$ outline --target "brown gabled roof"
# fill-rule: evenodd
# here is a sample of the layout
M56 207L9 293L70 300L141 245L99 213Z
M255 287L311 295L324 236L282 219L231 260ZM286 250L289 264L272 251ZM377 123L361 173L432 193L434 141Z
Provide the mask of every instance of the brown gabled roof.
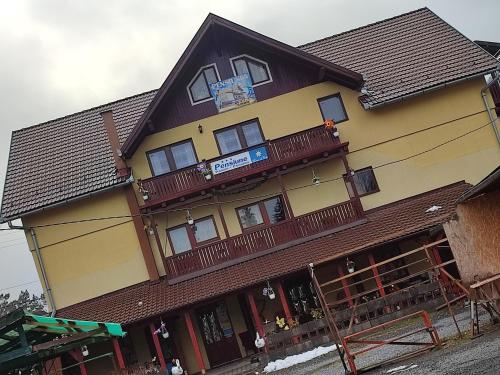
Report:
M225 270L208 274L172 285L164 279L154 282L145 282L59 310L57 315L65 318L118 322L126 324L152 317L244 288L306 268L307 264L320 262L326 258L337 257L381 244L431 228L446 221L455 210L455 201L470 185L460 182L372 210L367 212L367 222L346 230L226 268ZM439 211L426 213L427 209L434 205L442 207Z
M500 191L500 166L499 166L482 180L462 194L457 201L457 203L461 203L482 195L485 194L491 193L495 191Z
M365 81L363 104L368 107L382 105L438 86L494 70L497 63L495 59L429 10L424 8L307 44L296 49L213 15L209 16L198 32L202 34L211 22L217 22L226 27L242 31L251 37L274 44L275 48L283 48L301 58L307 58L319 64L326 64L339 75L348 77L352 70L363 74ZM90 193L111 187L122 182L114 173L115 168L100 117L99 112L111 105L118 129L121 144L128 140L128 146L137 141L142 121L154 110L154 105L149 106L157 91L151 91L112 103L14 132L12 136L10 154L0 215L0 221L16 218L26 213ZM195 37L184 53L193 50L195 41L200 38ZM177 74L178 63L169 77ZM352 80L360 79L357 74L353 72ZM166 81L160 90L167 90Z
M100 113L105 110L112 109L120 140L122 143L155 94L157 90L147 92L24 129L13 131L0 215L0 222L15 218L32 211L125 182L126 177L118 178L116 172L111 150Z
M213 27L217 26L222 28L224 32L229 32L238 34L251 41L284 55L317 67L323 69L327 77L332 80L354 89L359 89L363 83L363 79L362 75L354 71L341 66L331 60L326 60L318 56L307 53L301 50L261 34L218 16L210 13L205 20L189 44L160 88L157 94L122 147L123 154L129 157L133 154L142 140L146 135L148 121L163 101L168 92L173 86L176 80L181 74L203 38L209 31Z
M366 94L360 100L367 108L379 106L419 92L464 78L474 76L495 70L498 63L493 57L427 8L423 8L401 15L329 37L299 47L300 49L363 74Z

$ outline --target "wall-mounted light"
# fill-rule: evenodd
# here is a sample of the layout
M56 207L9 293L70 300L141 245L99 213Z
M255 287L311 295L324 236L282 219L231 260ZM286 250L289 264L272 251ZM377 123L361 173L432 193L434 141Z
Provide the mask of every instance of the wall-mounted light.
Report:
M351 169L350 170L349 172L351 176L354 176L355 175L355 171Z
M154 235L155 234L154 227L150 225L149 227L148 225L148 232L150 235Z
M87 357L89 355L89 351L86 345L85 345L81 347L81 352L84 357Z
M186 215L186 220L189 225L194 225L194 220L192 216L191 215L190 210L187 210Z
M346 264L348 272L349 273L353 273L355 270L355 262L351 260L348 259L350 258L346 258L347 261Z
M200 123L198 126L198 130L201 135L203 132L203 127Z
M320 183L320 179L315 173L314 168L312 171L312 184L315 185L319 185Z
M159 335L157 334L161 334L164 339L168 339L169 337L169 333L166 327L166 325L162 320L161 323L160 328L154 331L154 334Z

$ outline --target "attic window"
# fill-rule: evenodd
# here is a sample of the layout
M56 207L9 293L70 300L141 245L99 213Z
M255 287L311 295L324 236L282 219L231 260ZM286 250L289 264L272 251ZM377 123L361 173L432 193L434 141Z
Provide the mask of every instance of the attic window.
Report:
M210 90L210 84L220 81L220 77L218 73L217 68L215 64L211 64L203 67L199 70L193 79L192 79L187 88L191 104L198 104L207 101L212 100L212 96Z
M247 74L250 78L253 86L261 85L272 81L270 73L268 64L265 62L247 55L241 55L230 59L233 71L236 76Z

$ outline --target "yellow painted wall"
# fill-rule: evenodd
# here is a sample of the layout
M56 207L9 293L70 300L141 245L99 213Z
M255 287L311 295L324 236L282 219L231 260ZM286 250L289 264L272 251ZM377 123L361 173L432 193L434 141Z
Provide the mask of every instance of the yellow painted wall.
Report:
M316 99L336 93L341 94L349 119L338 125L342 141L350 141L349 163L353 169L379 165L397 160L430 148L487 123L489 119L485 112L474 116L430 129L426 129L451 120L484 110L479 92L484 84L483 79L478 79L432 92L399 104L394 104L368 111L362 108L358 100L359 93L331 82L325 82L231 111L213 116L146 137L130 161L135 178L147 178L151 176L146 157L146 151L192 137L199 159L209 159L219 155L212 131L258 117L266 139L272 139L312 127L323 122ZM365 210L461 180L476 183L500 163L500 148L495 139L493 129L489 126L435 150L413 159L377 169L375 173L381 192L367 196L362 199ZM347 197L342 181L337 181L320 186L321 195L314 193L315 200L310 199L311 190L303 189L290 193L292 204L298 214L327 206ZM284 178L288 187L310 183L311 169L307 168ZM316 167L323 180L340 176L343 172L341 163L337 159L328 168ZM200 124L205 128L201 135L197 129Z
M58 309L85 300L144 281L148 276L144 261L133 224L129 218L104 220L44 227L35 229L52 292ZM94 196L90 199L83 200L38 214L23 218L23 225L32 226L110 216L131 215L122 189ZM25 232L38 270L38 264L29 232Z

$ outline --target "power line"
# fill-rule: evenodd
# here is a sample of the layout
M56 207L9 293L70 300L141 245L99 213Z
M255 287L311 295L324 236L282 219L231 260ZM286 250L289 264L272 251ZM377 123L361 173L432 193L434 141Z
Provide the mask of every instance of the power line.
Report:
M0 291L3 291L13 289L24 286L29 285L36 283L39 283L39 280L36 280L32 281L20 284L7 287L4 287L0 289Z
M427 149L400 159L378 165L372 167L372 169L376 169L384 167L409 160L437 149L445 145L455 141L482 129L494 123L499 117L467 132ZM244 197L225 201L221 201L217 203L211 202L182 208L161 210L155 211L155 214L173 212L182 212L188 210L192 210L203 207L212 206L219 204L236 203L243 201L265 198L270 196L274 196L280 192L273 192L260 195ZM46 224L36 225L31 228L39 228L55 226L107 220L112 220L137 217L147 217L151 214L137 214L135 215L120 215L104 217L99 217ZM427 130L472 116L485 111L481 111L475 113L457 118L426 128ZM312 187L311 183L290 188L283 190L286 192ZM344 179L344 175L321 181L318 183L328 183ZM375 147L380 144L375 144L369 147ZM368 147L366 147L355 151L367 149ZM419 131L409 134L415 134L421 131ZM394 139L399 139L403 137L399 137Z

